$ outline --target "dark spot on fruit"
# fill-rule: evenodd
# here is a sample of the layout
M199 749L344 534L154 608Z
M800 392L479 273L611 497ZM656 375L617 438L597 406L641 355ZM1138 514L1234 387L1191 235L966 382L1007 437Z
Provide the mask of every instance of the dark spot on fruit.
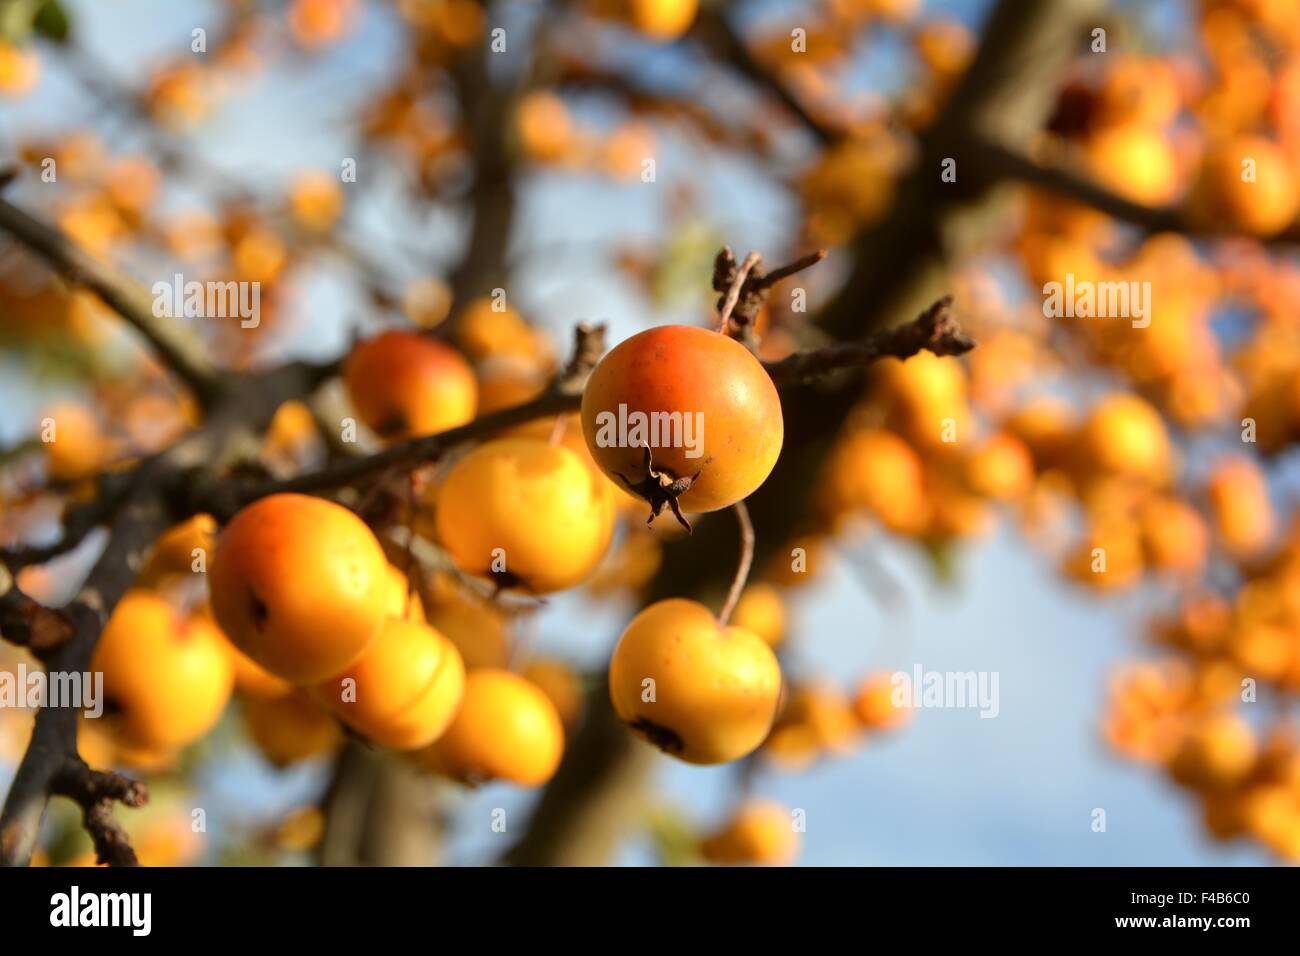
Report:
M249 593L250 601L251 614L254 625L260 630L266 623L269 617L269 610L267 606L258 596L255 592L250 589Z
M521 577L509 571L490 571L489 575L495 586L498 593L517 587L525 587L525 582Z
M672 754L680 754L684 748L684 743L679 735L670 729L654 723L644 717L639 717L634 721L628 723L629 728L643 737L664 752Z
M399 411L394 411L379 422L374 430L379 436L389 438L403 435L409 430L409 424L405 415Z

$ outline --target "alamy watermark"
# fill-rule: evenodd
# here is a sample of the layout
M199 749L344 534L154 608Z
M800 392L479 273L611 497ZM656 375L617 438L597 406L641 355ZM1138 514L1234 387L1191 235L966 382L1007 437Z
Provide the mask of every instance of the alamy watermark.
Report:
M34 710L44 707L81 709L87 718L98 718L104 713L103 672L48 672L39 668L29 670L24 662L19 662L16 671L0 671L0 708L24 708Z
M915 664L911 673L899 671L891 675L891 703L895 708L958 709L978 709L982 718L994 718L1000 713L999 692L999 672L976 671L925 671L920 664Z
M685 458L698 458L703 454L704 436L704 412L655 412L629 411L625 403L620 403L617 413L607 410L599 412L596 416L597 433L596 442L599 447L661 448L665 447L684 448Z
M155 317L212 318L238 318L242 328L256 328L260 323L260 282L218 281L186 281L182 274L176 272L171 282L160 280L151 287L153 298L152 312Z
M1076 280L1074 273L1066 273L1064 282L1051 281L1044 284L1042 291L1044 297L1043 314L1048 318L1129 318L1133 328L1147 328L1151 322L1151 283L1147 281L1108 281Z

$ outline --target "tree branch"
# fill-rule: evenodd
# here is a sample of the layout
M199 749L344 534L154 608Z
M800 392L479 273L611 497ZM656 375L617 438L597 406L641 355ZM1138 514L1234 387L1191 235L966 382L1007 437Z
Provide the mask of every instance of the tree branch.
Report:
M77 598L67 608L47 613L60 615L65 621L51 631L57 642L45 652L42 659L50 673L88 673L95 646L112 609L133 582L146 551L168 523L160 489L148 480L137 486L112 523L109 545L96 564ZM76 790L67 773L84 765L77 752L77 701L60 701L57 707L47 704L38 712L29 745L17 769L0 815L0 865L27 865L36 846L49 796L72 792L89 796L91 790ZM107 809L99 798L90 807L83 803L87 823L99 849L114 859L125 859L124 840L113 828ZM5 615L17 615L20 625L24 616L42 616L23 607L23 596L12 597L13 585L0 602L10 609ZM104 797L103 787L95 792Z
M54 779L52 793L73 800L82 808L84 825L92 840L98 863L113 866L138 866L138 860L126 834L113 817L113 805L119 802L129 807L138 808L148 803L148 793L145 785L117 773L94 771L78 757L69 761Z
M220 374L205 357L203 343L189 333L178 318L154 316L152 296L132 278L86 252L60 231L40 221L6 200L0 199L0 228L46 261L54 271L69 281L93 291L130 324L150 345L161 362L193 390L202 404L209 404L220 389Z
M837 344L820 349L795 353L780 361L764 364L776 384L809 380L832 371L865 366L886 357L907 358L925 350L939 356L957 356L969 351L976 345L960 327L951 311L952 297L946 296L936 302L911 323L881 331L861 341Z

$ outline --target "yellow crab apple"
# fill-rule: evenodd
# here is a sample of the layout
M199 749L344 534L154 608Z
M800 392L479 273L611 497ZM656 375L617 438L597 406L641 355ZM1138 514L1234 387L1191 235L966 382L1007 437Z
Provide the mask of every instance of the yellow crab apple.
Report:
M669 599L652 604L637 615L627 627L613 653L609 671L610 694L615 712L630 730L671 755L694 764L722 764L743 757L758 747L771 729L777 710L781 687L781 672L774 653L762 638L738 627L722 625L704 605L684 599Z

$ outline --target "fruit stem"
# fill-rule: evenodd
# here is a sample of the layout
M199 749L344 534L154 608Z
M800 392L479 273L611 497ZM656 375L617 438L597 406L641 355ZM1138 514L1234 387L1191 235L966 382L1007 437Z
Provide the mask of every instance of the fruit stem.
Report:
M723 626L727 624L738 602L746 584L753 561L755 542L753 526L745 503L742 499L733 506L741 532L741 551L739 564L724 606L718 619Z

